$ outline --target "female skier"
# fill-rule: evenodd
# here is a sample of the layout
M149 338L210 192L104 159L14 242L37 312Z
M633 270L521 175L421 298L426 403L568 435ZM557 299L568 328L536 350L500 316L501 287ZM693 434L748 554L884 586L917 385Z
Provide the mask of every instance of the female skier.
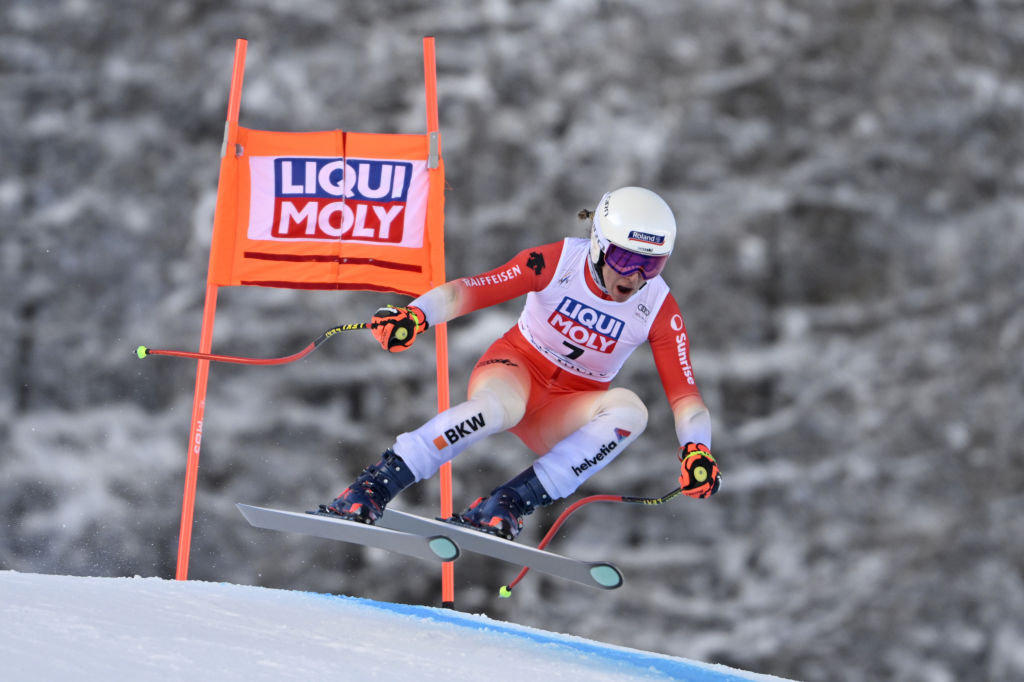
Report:
M688 337L678 305L660 274L674 246L676 226L672 210L657 193L638 187L624 187L605 194L594 212L580 211L581 218L592 219L590 239L573 238L524 250L507 263L481 275L453 280L429 291L403 307L387 306L376 311L370 324L376 339L390 352L405 351L428 326L527 294L518 323L491 345L470 373L468 400L442 412L417 429L400 435L377 464L370 466L322 512L373 524L396 494L413 483L431 477L446 462L489 435L509 430L540 457L528 468L449 520L513 540L522 528L524 517L543 505L568 496L639 437L648 422L648 410L634 391L609 385L630 354L644 341L650 341L654 360L674 416L681 465L679 485L689 497L705 498L718 490L722 476L709 449L711 437L710 415L700 396L690 362Z

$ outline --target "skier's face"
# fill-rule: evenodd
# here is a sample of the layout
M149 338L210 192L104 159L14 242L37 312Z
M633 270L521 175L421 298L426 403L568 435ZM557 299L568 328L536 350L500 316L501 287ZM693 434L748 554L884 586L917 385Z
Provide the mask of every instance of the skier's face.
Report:
M603 264L602 271L605 285L610 297L616 302L623 302L627 300L636 293L644 282L644 279L639 271L627 276L623 276L606 264Z

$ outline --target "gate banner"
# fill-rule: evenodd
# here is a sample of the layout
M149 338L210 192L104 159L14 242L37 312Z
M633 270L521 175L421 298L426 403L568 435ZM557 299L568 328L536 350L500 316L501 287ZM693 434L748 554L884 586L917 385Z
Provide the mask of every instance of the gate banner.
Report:
M221 286L242 285L312 289L349 289L387 291L416 296L444 280L431 273L432 253L443 252L443 164L438 158L437 167L428 169L429 137L425 135L370 134L335 131L297 133L260 131L237 127L235 148L223 155L208 282Z

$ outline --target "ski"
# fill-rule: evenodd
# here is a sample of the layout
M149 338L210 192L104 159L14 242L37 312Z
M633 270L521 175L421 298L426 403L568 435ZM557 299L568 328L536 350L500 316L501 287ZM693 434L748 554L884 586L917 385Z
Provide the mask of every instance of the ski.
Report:
M374 547L429 561L452 561L459 556L459 546L443 532L412 533L351 521L337 517L272 509L237 503L238 508L251 526L266 529L294 533Z
M623 585L623 577L619 569L607 562L591 562L568 557L525 545L521 545L509 540L440 520L434 520L388 508L377 522L377 526L399 532L430 536L444 536L455 542L461 549L487 556L592 587L614 589Z

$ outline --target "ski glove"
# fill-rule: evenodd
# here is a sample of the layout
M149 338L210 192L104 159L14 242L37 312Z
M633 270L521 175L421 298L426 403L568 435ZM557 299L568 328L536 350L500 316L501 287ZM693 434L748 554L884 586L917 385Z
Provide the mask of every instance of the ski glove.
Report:
M371 321L371 331L383 348L391 352L400 352L410 348L417 334L425 330L428 326L424 313L416 306L405 307L385 306L377 310L374 314Z
M680 487L685 495L695 498L705 498L717 492L721 484L721 475L716 462L706 445L690 442L679 449L679 458L681 462L681 470L679 480Z

